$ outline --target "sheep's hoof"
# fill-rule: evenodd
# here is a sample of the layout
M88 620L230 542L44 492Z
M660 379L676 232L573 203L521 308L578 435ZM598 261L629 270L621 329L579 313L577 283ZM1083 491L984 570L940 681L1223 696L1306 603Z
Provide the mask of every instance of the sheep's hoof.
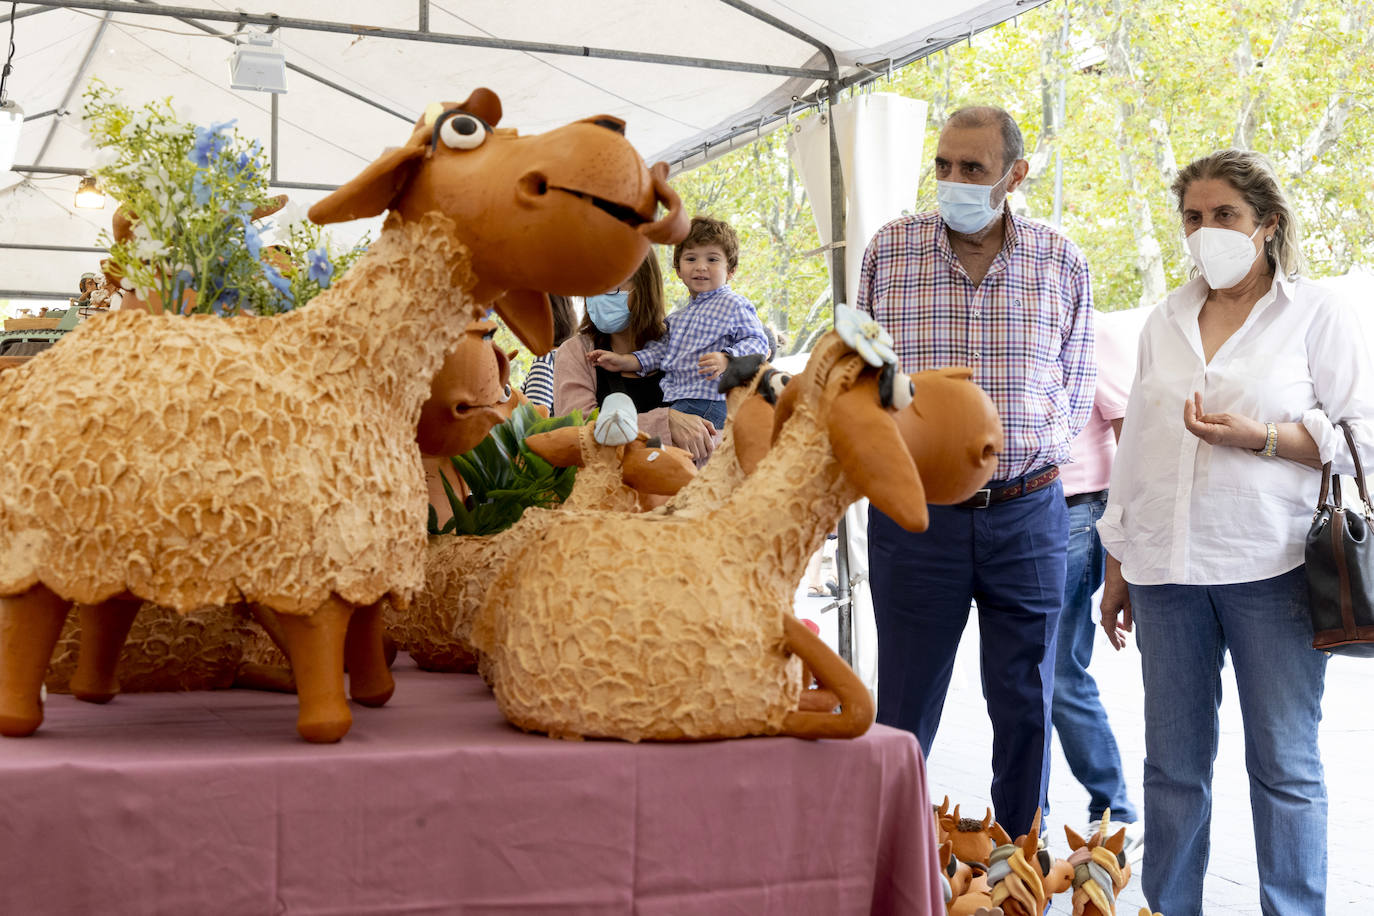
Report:
M72 678L69 685L70 692L76 699L86 702L98 704L109 703L120 691L118 682L115 678L101 679L93 678L89 680L81 677L79 670Z
M350 696L353 701L367 707L379 707L387 703L394 693L395 683L389 670L383 669L377 672L373 672L371 677L365 679L350 674Z
M43 713L41 704L36 701L29 703L15 704L10 708L0 712L0 736L16 738L31 736L43 722Z
M334 708L308 711L303 708L298 715L297 728L299 735L305 740L312 743L334 743L343 738L351 728L352 716L344 703L340 711Z

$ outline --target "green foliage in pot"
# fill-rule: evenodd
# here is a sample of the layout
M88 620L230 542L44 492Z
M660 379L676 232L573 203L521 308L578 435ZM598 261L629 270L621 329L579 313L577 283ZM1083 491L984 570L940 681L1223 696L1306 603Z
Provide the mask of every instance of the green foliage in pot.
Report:
M454 516L440 528L433 506L429 508L428 534L490 535L511 527L529 506L548 507L564 502L572 490L576 468L556 468L531 451L523 441L529 436L566 426L579 426L593 418L595 411L585 422L580 410L563 417L544 418L526 403L517 408L509 419L496 427L474 448L465 454L449 458L453 468L472 492L466 500L459 497L445 478L441 478Z

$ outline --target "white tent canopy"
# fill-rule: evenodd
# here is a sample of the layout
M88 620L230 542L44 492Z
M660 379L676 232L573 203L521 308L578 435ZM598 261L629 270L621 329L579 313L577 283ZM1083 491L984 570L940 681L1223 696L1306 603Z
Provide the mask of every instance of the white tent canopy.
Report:
M463 99L474 86L492 87L502 98L505 124L533 134L588 115L606 113L625 119L630 140L647 159L687 169L778 126L792 113L1047 1L1043 0L829 0L674 0L670 3L635 0L208 0L180 7L135 0L19 4L14 20L16 52L6 94L27 113L13 173L0 173L0 298L45 290L70 296L76 276L98 265L97 235L109 222L110 210L76 210L72 199L79 176L95 160L79 117L81 91L92 75L123 91L132 103L170 96L179 115L200 124L236 118L239 130L274 151L275 182L303 204L353 176L385 146L398 144L428 101ZM213 35L266 26L273 16L290 71L286 95L231 90L228 78L229 41ZM8 11L0 16L0 57L11 21Z

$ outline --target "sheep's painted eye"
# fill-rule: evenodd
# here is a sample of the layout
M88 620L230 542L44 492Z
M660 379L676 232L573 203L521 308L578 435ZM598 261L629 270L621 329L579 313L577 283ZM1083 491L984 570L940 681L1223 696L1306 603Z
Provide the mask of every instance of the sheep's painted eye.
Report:
M480 146L486 139L486 128L480 120L471 115L461 113L444 120L439 129L439 136L447 147L466 150Z
M508 400L513 396L513 390L511 385L507 383L504 387L503 392L503 401Z
M784 388L791 381L791 376L780 373L775 373L768 381L769 386L775 397L780 396Z
M892 407L896 409L904 409L911 404L914 398L914 383L910 377L904 374L898 374L894 380L892 400Z

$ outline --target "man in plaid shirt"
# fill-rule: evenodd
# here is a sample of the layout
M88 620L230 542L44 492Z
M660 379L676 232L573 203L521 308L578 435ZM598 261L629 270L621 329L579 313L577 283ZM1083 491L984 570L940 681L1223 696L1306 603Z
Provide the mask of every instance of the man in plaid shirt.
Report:
M1012 837L1029 831L1036 808L1047 805L1056 630L1065 587L1068 517L1057 466L1069 460L1069 443L1089 419L1095 388L1091 289L1086 261L1073 244L1049 226L1013 215L1004 201L1029 172L1019 127L1001 108L979 107L955 111L940 134L935 162L939 210L896 220L879 230L864 254L857 305L891 332L903 370L909 373L944 366L968 366L999 409L1006 439L994 480L964 505L931 508L928 531L911 535L877 510L870 510L869 544L870 578L879 638L878 721L914 732L928 754L938 727L958 645L973 600L978 605L983 685L994 733L992 797L998 820Z

